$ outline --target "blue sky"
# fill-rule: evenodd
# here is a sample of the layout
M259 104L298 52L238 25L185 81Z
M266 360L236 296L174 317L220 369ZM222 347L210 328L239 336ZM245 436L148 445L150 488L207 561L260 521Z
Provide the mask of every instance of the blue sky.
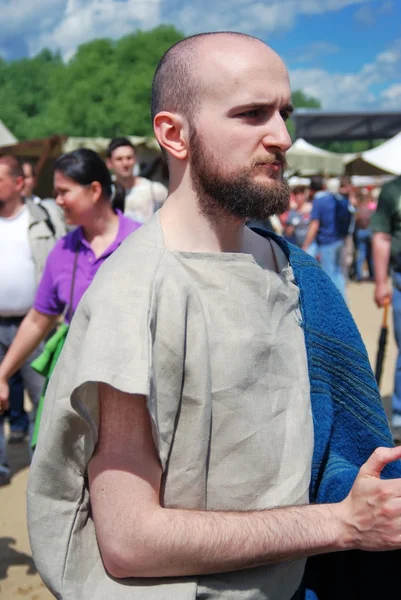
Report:
M333 110L362 109L384 109L401 110L401 2L397 0L238 0L193 0L0 0L0 55L8 60L34 55L45 47L60 50L65 60L71 58L80 43L99 37L118 38L138 28L148 29L163 23L171 23L187 34L203 31L234 30L257 35L271 45L285 60L289 68L293 89L300 89L320 100L324 108Z

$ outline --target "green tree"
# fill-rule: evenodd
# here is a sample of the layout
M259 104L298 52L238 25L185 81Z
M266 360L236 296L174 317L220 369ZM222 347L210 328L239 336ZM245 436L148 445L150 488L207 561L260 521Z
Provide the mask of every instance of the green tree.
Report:
M0 117L14 133L18 137L22 139L32 137L31 122L45 110L49 101L48 84L52 74L62 66L61 58L58 53L52 54L49 50L44 50L35 57L31 59L26 58L8 63L1 61L0 66Z
M44 50L34 58L7 62L0 60L0 117L20 140L55 134L77 136L98 136L111 137L118 134L145 135L153 134L150 116L151 85L154 71L160 58L171 45L182 39L183 35L172 26L161 26L149 31L137 31L118 40L100 39L80 45L75 55L65 64L59 54Z
M307 95L301 90L297 90L292 93L292 102L295 109L300 108L312 108L319 109L321 106L320 101L312 97ZM287 122L287 127L293 141L294 141L296 134L294 121L290 118Z

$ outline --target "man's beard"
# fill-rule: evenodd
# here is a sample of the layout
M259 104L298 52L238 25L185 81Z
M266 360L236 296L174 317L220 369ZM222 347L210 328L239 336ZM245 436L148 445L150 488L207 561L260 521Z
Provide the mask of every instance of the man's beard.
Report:
M259 165L278 162L285 168L285 159L284 154L280 152L258 159L249 167L239 169L234 173L225 171L224 168L219 168L219 157L215 157L207 147L204 141L193 128L190 137L191 166L192 180L198 199L201 212L210 218L214 219L225 216L231 216L242 220L251 219L266 219L275 214L281 214L289 208L290 190L288 183L283 179L272 180L268 183L264 183L255 181L252 173Z

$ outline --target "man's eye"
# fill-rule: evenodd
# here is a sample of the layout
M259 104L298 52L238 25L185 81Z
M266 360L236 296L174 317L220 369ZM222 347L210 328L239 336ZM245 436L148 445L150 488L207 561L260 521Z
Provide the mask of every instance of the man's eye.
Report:
M288 112L289 111L280 111L281 116L284 121L287 121L289 119L290 115Z
M260 110L258 109L251 109L253 110L249 110L242 113L241 114L240 116L248 118L255 118L259 116L260 112Z

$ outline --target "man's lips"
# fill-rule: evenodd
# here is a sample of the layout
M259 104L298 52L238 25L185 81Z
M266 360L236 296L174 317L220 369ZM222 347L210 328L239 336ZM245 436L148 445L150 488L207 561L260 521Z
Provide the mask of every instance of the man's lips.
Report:
M276 161L275 162L269 163L258 163L255 166L268 169L274 172L277 172L283 170L283 166L280 162Z

